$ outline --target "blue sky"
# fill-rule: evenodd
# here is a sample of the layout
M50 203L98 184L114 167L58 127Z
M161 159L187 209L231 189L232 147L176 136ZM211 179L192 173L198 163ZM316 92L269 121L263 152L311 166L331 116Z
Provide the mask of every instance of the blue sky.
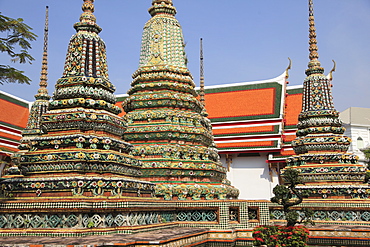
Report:
M205 77L206 85L212 85L268 79L273 78L283 73L288 64L288 57L292 58L293 64L289 80L291 85L299 85L303 83L308 61L308 0L195 0L172 0L178 12L176 16L182 26L186 44L186 50L189 61L188 66L194 77L195 84L199 84L199 39L203 37L204 47ZM334 74L333 87L334 104L337 110L342 111L350 107L370 107L368 96L370 91L370 0L315 0L315 14L320 60L327 74L333 66L332 59L337 62L337 70ZM52 94L56 80L62 75L69 38L74 34L73 24L78 21L83 0L0 0L0 10L4 15L14 18L22 17L39 37L33 44L31 54L36 58L32 65L12 64L23 71L32 79L32 85L5 84L0 86L1 90L33 102L38 86L41 67L45 6L49 5L49 93ZM110 81L116 85L118 94L126 93L130 86L131 76L138 66L141 40L142 28L150 16L147 10L151 5L151 0L95 0L95 14L98 23L103 29L100 35L106 43ZM0 64L9 64L11 60L4 54L0 54Z

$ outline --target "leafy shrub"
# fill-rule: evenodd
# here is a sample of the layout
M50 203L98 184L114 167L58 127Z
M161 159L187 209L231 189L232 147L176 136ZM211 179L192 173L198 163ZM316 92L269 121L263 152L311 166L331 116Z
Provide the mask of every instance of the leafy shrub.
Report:
M306 247L308 239L309 234L309 230L304 226L300 225L296 226L280 226L274 225L272 226L259 226L253 229L254 245L257 246L266 245L270 247Z

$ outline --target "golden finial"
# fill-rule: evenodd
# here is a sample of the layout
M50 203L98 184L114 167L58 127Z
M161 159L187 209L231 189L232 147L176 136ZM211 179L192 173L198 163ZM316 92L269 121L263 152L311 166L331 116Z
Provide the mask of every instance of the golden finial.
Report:
M47 52L48 44L48 12L49 10L47 5L46 8L44 35L44 42L43 53L42 64L40 80L38 92L35 96L36 99L43 99L48 100L51 98L48 94L47 86L48 64L48 59L47 61L48 55L48 50Z
M203 55L203 40L201 37L200 42L200 94L199 92L200 98L200 102L201 102L204 107L205 105L205 97L204 80L204 72Z

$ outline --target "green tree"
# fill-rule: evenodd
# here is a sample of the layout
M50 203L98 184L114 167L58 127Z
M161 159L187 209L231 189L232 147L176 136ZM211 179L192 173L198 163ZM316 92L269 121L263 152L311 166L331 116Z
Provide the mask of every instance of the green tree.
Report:
M305 223L305 224L309 223L313 224L311 218L313 214L312 210L305 208L301 211L305 214L304 215L299 222L299 215L297 211L291 209L291 207L300 204L305 196L304 194L296 189L296 185L304 183L299 175L299 171L295 169L286 169L283 175L283 180L284 178L285 185L278 185L274 187L273 192L275 196L271 198L271 202L273 202L283 206L283 210L287 221L287 227L291 227L298 223Z
M10 56L10 61L14 63L16 62L23 63L30 63L35 59L27 51L32 48L30 42L36 39L37 35L30 31L33 29L22 21L24 20L20 18L14 19L5 16L0 13L0 31L1 35L0 40L0 51ZM12 67L8 65L4 65L0 64L0 84L9 83L17 83L24 84L22 83L30 84L30 78L23 74L24 72Z
M367 161L368 166L369 165L370 159L370 148L366 148L368 149L363 149L361 150L364 154Z
M370 148L365 149L361 150L364 154L367 161L366 160L367 165L367 169L368 169L365 175L365 182L368 183L369 183L370 179L370 173L369 169L370 159Z

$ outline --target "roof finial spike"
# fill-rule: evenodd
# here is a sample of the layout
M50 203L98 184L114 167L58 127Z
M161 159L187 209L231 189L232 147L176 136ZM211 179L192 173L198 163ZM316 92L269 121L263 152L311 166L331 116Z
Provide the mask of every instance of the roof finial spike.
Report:
M328 78L330 80L334 79L333 78L333 72L337 71L336 70L336 64L335 60L331 60L333 61L333 67L329 73Z
M42 66L40 80L38 92L35 96L36 100L39 99L43 99L48 100L51 98L48 94L47 86L48 64L48 60L47 62L48 56L48 12L49 10L47 5L46 8L44 35L44 44L43 51Z
M204 80L204 74L203 53L203 40L204 39L200 38L200 94L199 92L200 98L200 102L201 102L204 107L205 105L205 97Z
M309 75L315 73L323 73L323 68L321 68L321 64L318 59L319 58L317 42L316 36L316 32L314 15L313 0L309 0L309 57L310 61L308 65L308 70L306 70L306 74Z
M290 78L289 77L289 73L288 72L292 67L292 61L290 57L288 57L289 63L288 67L286 69L286 79Z

